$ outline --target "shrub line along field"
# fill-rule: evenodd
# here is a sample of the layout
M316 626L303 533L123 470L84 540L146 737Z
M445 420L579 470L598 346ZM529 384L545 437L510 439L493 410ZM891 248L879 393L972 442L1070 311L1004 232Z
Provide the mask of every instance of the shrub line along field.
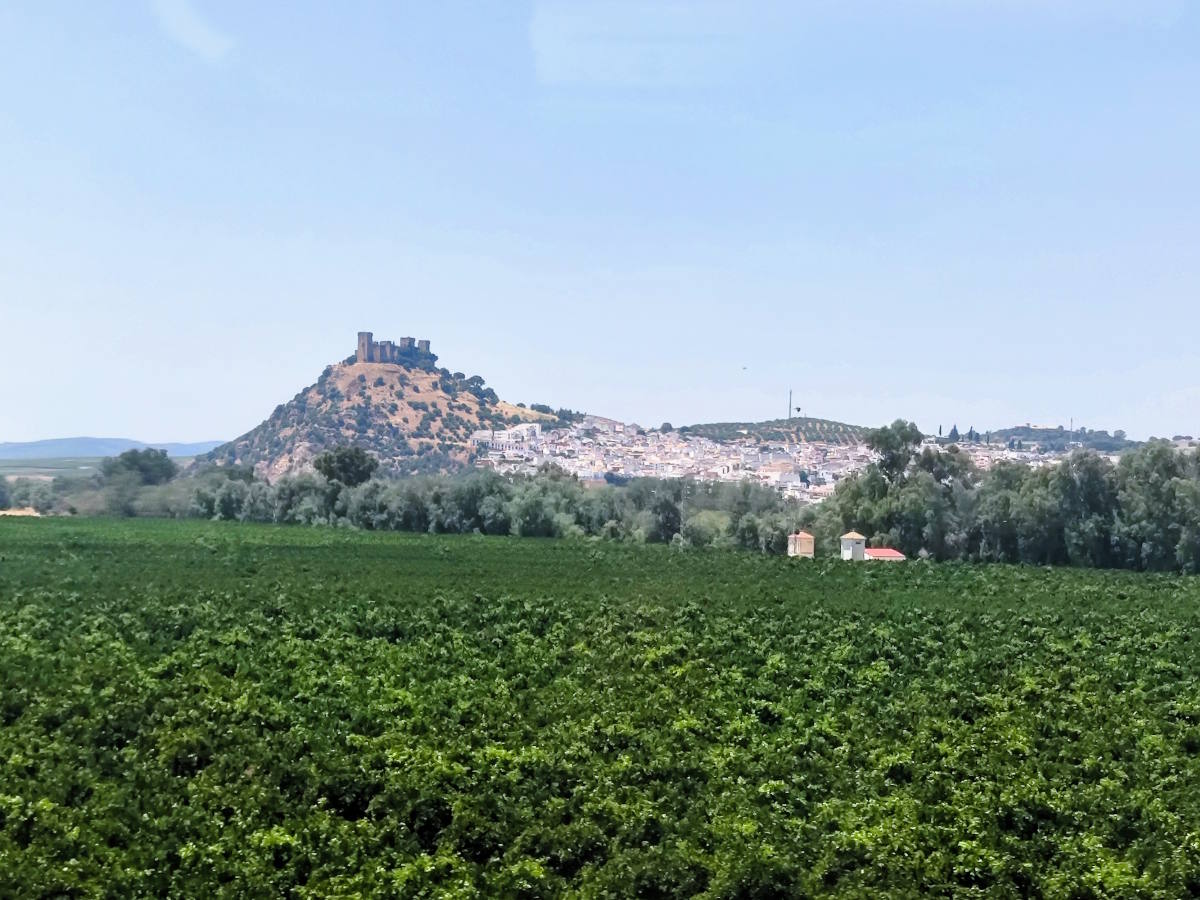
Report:
M182 521L0 520L0 896L791 897L803 896L1180 897L1200 895L1200 580L1180 576L950 564L875 566L586 541L388 534Z

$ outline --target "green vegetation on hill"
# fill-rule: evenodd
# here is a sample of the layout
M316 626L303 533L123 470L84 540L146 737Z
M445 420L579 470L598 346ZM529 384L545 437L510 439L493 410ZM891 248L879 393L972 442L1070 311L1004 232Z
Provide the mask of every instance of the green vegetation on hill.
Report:
M1083 428L1072 431L1061 428L1043 428L1027 426L1017 426L990 432L991 443L1005 445L1011 442L1021 442L1022 446L1030 449L1036 444L1042 451L1062 451L1074 448L1092 450L1103 453L1116 453L1142 446L1142 442L1128 440L1124 431L1118 430L1112 434L1105 430L1094 430Z
M682 435L695 436L723 442L750 439L766 442L783 442L818 441L836 443L857 443L865 431L863 428L829 420L804 417L758 422L733 422L701 424L679 427L678 432Z
M1200 580L1169 576L992 567L815 563L649 546L404 535L203 523L38 520L0 523L0 878L8 896L708 897L891 896L1187 897L1200 892L1200 684Z

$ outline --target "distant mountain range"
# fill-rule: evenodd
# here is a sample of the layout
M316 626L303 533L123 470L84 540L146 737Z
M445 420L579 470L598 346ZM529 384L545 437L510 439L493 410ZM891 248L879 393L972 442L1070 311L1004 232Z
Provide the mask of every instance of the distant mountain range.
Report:
M71 437L25 442L0 442L0 460L100 457L114 456L131 449L143 449L148 447L166 450L171 457L189 457L206 453L221 445L222 441L206 441L191 443L170 442L150 443L130 439L118 438Z

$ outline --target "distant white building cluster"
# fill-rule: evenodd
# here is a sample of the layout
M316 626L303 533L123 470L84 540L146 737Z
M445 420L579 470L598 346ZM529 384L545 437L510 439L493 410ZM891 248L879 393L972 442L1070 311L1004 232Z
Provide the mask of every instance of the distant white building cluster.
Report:
M832 494L837 481L865 467L874 457L866 446L816 442L771 442L764 444L751 438L723 443L672 431L645 430L636 424L595 416L587 416L570 427L545 431L536 423L526 423L505 429L476 431L469 440L476 453L476 465L507 473L532 473L549 462L585 481L602 481L607 478L659 477L738 482L748 479L777 489L781 494L806 502L817 502Z
M1073 444L1060 451L1043 451L1035 444L1026 449L1012 449L1000 444L994 444L961 442L956 444L960 452L965 453L976 467L982 471L987 471L997 463L1003 461L1015 462L1036 468L1057 463L1074 450L1080 448L1083 444ZM922 448L945 449L934 437L924 439ZM1108 458L1115 463L1120 457L1111 453Z
M588 482L641 477L674 478L736 482L748 480L776 489L782 496L804 503L817 503L832 495L839 481L865 468L877 457L865 444L764 441L749 436L724 443L675 431L646 430L637 425L597 416L587 416L569 427L544 430L539 423L524 423L503 429L474 431L470 439L477 466L502 472L533 474L544 464L552 464ZM1005 459L1036 467L1061 460L1063 453L1043 453L1036 448L1017 450L1002 446L964 443L958 446L983 471ZM930 437L924 445L937 448L937 442Z
M492 430L481 430L473 432L470 438L470 446L478 452L486 453L489 457L494 454L517 454L519 459L526 453L536 452L542 441L542 427L536 423L524 423L506 429Z

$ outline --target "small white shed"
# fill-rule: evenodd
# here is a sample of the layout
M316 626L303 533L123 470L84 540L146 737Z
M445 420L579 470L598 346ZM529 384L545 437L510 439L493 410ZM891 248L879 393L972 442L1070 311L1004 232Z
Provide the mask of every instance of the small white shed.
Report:
M863 561L865 557L866 539L864 535L851 531L841 537L841 560Z
M815 539L812 534L802 531L798 531L788 536L787 552L789 557L798 557L812 559L815 555Z

